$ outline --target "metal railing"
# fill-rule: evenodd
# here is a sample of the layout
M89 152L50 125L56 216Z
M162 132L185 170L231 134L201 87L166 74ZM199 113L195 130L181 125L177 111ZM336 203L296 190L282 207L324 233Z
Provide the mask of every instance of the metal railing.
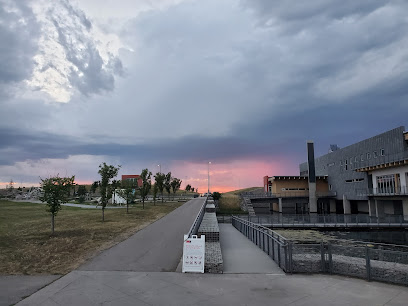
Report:
M240 218L233 215L232 220L232 225L260 248L281 267L284 272L289 273L325 273L345 275L362 278L369 281L374 280L397 284L408 285L408 251L384 249L383 245L374 243L356 243L352 242L340 244L325 243L299 244L285 238L273 231L267 228ZM403 246L397 246L401 249L407 249Z
M203 218L204 214L205 214L205 210L209 197L206 197L206 198L202 206L193 223L188 233L187 232L188 238L191 238L192 235L196 235L197 233Z
M289 268L290 264L289 261L290 257L289 255L287 239L273 231L267 228L234 216L232 216L232 225L237 229L266 253L267 253L270 258L275 261L282 270L289 273Z
M391 187L377 188L373 188L357 189L357 195L368 196L389 196L404 195L408 195L408 187L404 186L393 187L389 186Z
M248 221L272 227L291 227L295 228L308 227L404 227L402 228L408 227L408 216L396 215L387 215L380 217L369 216L368 214L363 214L341 215L336 214L326 215L313 215L305 214L303 215L299 214L295 215L281 214L275 214L271 215L246 216L244 218Z
M239 194L243 197L252 199L257 198L277 198L298 197L309 197L309 191L300 190L298 191L285 191L280 193L264 192L246 192ZM329 191L325 192L316 192L316 197L334 197L338 194L334 191Z

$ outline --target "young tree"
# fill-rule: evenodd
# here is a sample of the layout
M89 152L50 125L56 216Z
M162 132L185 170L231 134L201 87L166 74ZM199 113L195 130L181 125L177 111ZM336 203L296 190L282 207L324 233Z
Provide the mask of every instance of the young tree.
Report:
M60 177L58 176L45 179L41 179L40 183L43 193L40 199L43 202L47 203L47 211L51 213L51 226L52 234L54 234L54 219L58 212L61 208L61 204L66 202L68 198L69 194L69 190L74 183L75 176L69 177Z
M9 185L9 191L13 191L14 187L14 183L13 179L11 179Z
M195 189L195 188L193 186L191 189L193 193Z
M162 202L163 204L163 196L164 184L166 176L164 173L158 172L157 172L155 176L155 183L157 186L157 187L161 194Z
M154 204L155 206L157 196L158 190L157 182L156 181L153 185L153 196Z
M91 186L91 189L90 190L93 195L95 193L97 188L99 187L99 183L101 182L98 181L94 181Z
M107 204L109 197L108 193L107 195L107 190L110 183L110 180L117 176L118 172L120 168L120 164L117 168L112 165L108 165L104 162L103 164L99 165L99 169L98 173L101 175L100 188L101 195L102 215L102 221L104 221L104 210Z
M172 178L171 182L170 184L173 191L173 200L177 191L178 189L179 191L182 182L183 181L177 178Z
M171 176L171 172L170 172L165 175L164 186L168 194L168 198L170 199L171 187L171 182L172 178Z
M79 202L82 203L85 201L86 189L84 185L80 185L78 188L77 194L79 197Z
M185 188L186 191L190 191L192 187L191 186L189 183Z
M137 182L135 182L131 180L125 180L123 181L122 182L122 189L118 191L119 196L120 196L126 200L127 212L128 214L129 212L129 203L130 203L135 199L136 195L135 191L137 187Z
M142 181L142 186L139 188L141 197L142 198L143 208L144 210L144 203L147 196L151 188L151 177L152 173L147 170L149 169L143 169L141 174L140 177Z
M213 192L212 196L215 201L216 199L216 201L220 199L221 197L221 193L217 192Z

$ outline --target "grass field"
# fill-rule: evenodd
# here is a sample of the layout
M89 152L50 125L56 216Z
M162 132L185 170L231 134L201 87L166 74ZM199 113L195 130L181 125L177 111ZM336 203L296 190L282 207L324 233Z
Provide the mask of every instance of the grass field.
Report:
M51 237L50 220L50 214L45 211L46 205L20 202L0 201L0 274L64 274L76 268L88 258L105 249L125 239L134 233L167 214L182 204L173 202L153 205L148 203L143 211L140 204L131 207L127 215L125 209L105 209L105 222L101 222L101 210L93 209L84 209L64 206L55 219L55 235Z
M221 198L219 201L219 209L218 213L223 214L239 214L246 213L241 210L240 205L240 199L239 194L243 192L248 192L256 190L260 188L263 189L260 187L250 187L252 188L247 188L228 192L224 193L223 192Z

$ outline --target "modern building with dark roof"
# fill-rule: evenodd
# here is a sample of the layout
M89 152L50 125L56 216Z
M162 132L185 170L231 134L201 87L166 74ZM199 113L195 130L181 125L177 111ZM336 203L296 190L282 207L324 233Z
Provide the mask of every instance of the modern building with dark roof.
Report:
M310 161L299 165L300 177L264 177L265 192L278 196L296 181L302 182L302 177L305 181L302 191L306 193L309 176L309 169L313 169L316 176L317 213L322 214L336 213L341 214L367 214L378 217L389 215L401 215L408 221L408 134L402 126L340 149L337 145L330 145L329 153L314 159L314 167L309 168ZM303 205L300 199L296 199L295 209L289 208L290 213L299 213L298 205ZM322 182L327 183L327 196L322 198L319 194L322 190ZM307 209L310 213L316 211L305 196L302 201L307 201ZM281 204L280 212L285 213L285 205ZM286 182L288 187L281 183Z

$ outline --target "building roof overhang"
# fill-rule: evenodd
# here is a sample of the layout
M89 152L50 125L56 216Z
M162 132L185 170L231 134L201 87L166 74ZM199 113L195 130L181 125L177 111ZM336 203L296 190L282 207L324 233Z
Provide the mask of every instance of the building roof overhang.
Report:
M367 172L382 169L391 168L406 165L408 165L408 159L406 159L402 160L393 162L383 163L378 165L362 167L362 168L355 169L356 172Z

